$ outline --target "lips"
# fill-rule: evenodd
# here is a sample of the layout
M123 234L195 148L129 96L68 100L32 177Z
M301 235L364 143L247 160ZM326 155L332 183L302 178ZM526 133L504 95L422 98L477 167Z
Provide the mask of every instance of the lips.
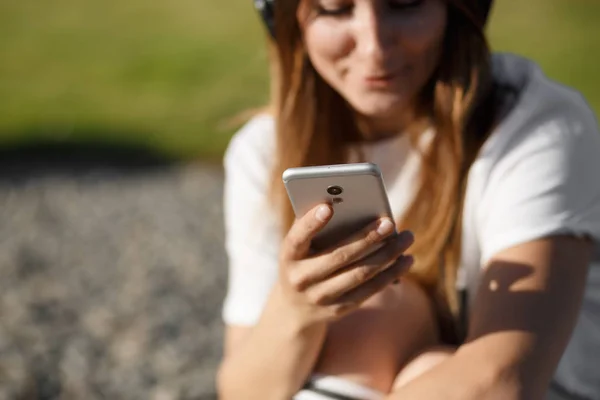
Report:
M377 71L376 73L372 73L366 74L364 79L366 83L370 85L373 84L378 85L391 83L396 80L404 74L406 73L406 68L401 68L385 71Z
M364 78L365 85L372 88L383 88L388 87L395 83L400 76L399 72L394 73L391 72L389 73L381 73L369 75Z
M366 72L365 76L369 79L375 79L384 78L398 74L405 69L407 68L404 67L397 67L393 68L386 68L378 69L374 68L370 70L368 68Z
M367 82L368 81L383 81L390 80L396 77L397 77L398 74L394 73L385 73L387 74L382 74L370 75L366 77Z

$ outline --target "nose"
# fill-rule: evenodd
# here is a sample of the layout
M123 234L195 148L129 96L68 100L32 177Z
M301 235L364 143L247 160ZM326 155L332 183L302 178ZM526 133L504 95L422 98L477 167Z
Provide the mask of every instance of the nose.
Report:
M355 14L356 22L355 40L356 46L356 51L365 59L375 62L383 62L386 58L388 52L394 46L395 38L394 20L389 17L389 11L380 6L376 5L377 2L365 2L364 7L357 9Z

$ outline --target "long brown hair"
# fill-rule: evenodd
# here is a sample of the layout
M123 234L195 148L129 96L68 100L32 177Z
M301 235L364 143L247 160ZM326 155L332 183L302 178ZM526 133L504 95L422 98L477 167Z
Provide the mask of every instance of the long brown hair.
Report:
M417 239L411 249L416 261L409 276L421 284L435 299L445 340L455 342L462 334L457 332L455 322L459 307L455 286L461 246L461 214L468 170L490 130L495 111L489 48L483 31L485 19L481 14L478 0L448 0L448 20L440 62L428 85L423 90L422 100L430 111L429 117L435 133L430 144L422 152L421 168L413 201L397 222L399 229L411 229ZM281 178L283 171L290 167L343 163L349 160L345 144L358 140L360 136L351 108L319 75L310 63L303 45L296 13L301 0L278 1L275 10L276 35L272 45L272 111L276 119L277 150L272 182L272 199L280 208L285 228L289 228L294 220L293 210L287 200ZM419 138L416 134L412 139L415 144Z

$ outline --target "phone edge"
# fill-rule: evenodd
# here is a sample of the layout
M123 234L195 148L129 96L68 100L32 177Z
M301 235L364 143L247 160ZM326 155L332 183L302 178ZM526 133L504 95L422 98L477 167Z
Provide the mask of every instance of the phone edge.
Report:
M324 177L341 176L349 176L367 174L379 177L383 177L381 171L377 164L373 163L351 163L347 164L341 164L305 167L293 167L285 170L282 175L282 180L286 184L292 180L299 179L308 179Z

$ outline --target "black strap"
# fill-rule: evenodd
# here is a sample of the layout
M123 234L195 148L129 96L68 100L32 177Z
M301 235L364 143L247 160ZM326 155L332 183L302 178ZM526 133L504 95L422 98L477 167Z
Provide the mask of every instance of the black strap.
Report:
M274 24L275 26L274 18L275 20L274 9L274 0L254 0L254 7L259 13L262 19L264 24L268 30L271 36L274 37L275 35L275 29Z
M465 340L468 332L469 317L468 306L468 298L469 298L467 289L462 289L458 291L459 307L460 307L459 312L458 329L460 330L459 334L461 342Z
M303 389L306 390L329 397L333 400L361 400L356 398L343 395L320 388L316 387L315 386L312 382L308 382L304 385Z

